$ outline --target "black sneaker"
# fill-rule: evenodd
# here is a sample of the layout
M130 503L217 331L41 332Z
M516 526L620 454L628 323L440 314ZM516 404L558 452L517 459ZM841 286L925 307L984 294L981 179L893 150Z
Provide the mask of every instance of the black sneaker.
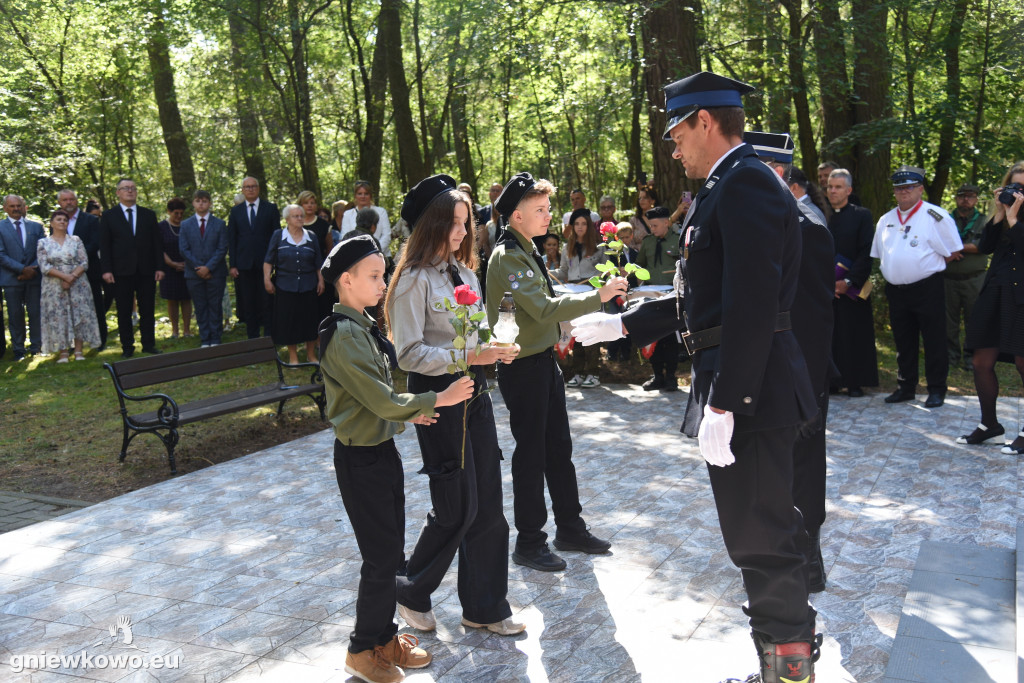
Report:
M611 547L611 542L594 537L589 531L584 531L581 535L569 537L558 536L557 533L553 543L555 548L564 551L577 551L592 554L601 554L607 552Z
M652 391L661 389L666 387L664 377L655 375L641 385L645 391Z
M551 572L564 570L567 566L564 560L551 552L546 543L536 549L521 549L517 546L512 555L512 560L516 564L540 571Z

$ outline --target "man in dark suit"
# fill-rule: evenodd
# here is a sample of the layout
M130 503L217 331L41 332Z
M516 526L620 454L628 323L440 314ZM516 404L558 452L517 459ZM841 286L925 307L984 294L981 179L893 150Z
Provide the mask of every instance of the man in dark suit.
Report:
M133 299L138 303L140 342L145 353L160 353L155 344L155 305L156 283L164 278L164 255L162 241L155 211L136 205L138 190L134 181L125 177L117 183L116 193L120 203L102 214L99 223L101 269L103 281L113 286L117 311L118 329L123 357L128 358L134 354L134 335L132 321Z
M197 190L193 196L194 215L182 222L179 237L179 245L186 265L184 275L193 303L202 347L213 346L221 343L222 324L222 304L227 274L226 257L228 249L228 236L225 221L210 214L211 196L206 190Z
M593 344L629 332L641 346L681 327L689 328L684 340L693 357L691 388L682 432L698 438L701 454L705 457L725 545L733 562L741 569L748 599L743 611L748 615L764 681L813 679L813 663L819 655L820 638L815 635L815 612L808 602L807 569L804 551L807 537L793 499L793 453L799 427L818 416L815 394L791 318L800 276L802 237L796 200L742 139L744 119L741 95L754 89L749 85L703 71L666 87L667 126L664 137L675 142L674 158L679 159L690 179L707 178L684 219L678 293L616 317L598 314L573 331Z
M3 208L8 217L0 222L0 284L6 301L11 344L15 360L22 360L26 354L25 316L27 311L31 343L27 353L34 354L40 351L40 297L41 277L36 255L36 245L44 236L42 225L37 222L25 219L26 209L23 198L16 195L7 195L4 199Z
M68 234L78 236L84 244L88 259L88 268L86 273L93 297L101 340L100 350L105 349L108 333L105 315L106 311L102 283L101 265L99 255L99 218L80 210L76 193L70 189L64 189L57 193L57 203L69 216Z
M272 233L281 227L280 213L274 203L261 199L259 182L255 178L245 177L241 187L245 201L234 206L230 212L227 227L229 247L229 275L235 279L237 296L247 328L247 334L250 339L259 337L262 325L264 336L271 336L271 299L264 287L263 265Z

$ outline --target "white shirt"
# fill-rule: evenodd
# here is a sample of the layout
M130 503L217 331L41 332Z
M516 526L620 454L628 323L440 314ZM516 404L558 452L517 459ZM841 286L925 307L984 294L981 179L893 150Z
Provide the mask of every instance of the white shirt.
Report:
M946 266L945 257L964 248L955 223L946 210L923 200L910 217L905 218L910 212L900 214L898 207L884 214L878 221L870 253L871 257L880 259L880 269L887 282L897 285L912 284L944 270ZM905 223L900 222L901 215L905 219Z
M77 223L77 219L80 214L80 210L77 210L74 214L69 217L67 231L68 235L74 235L75 228Z
M569 211L571 212L567 212L563 215L562 222L563 226L567 226L573 211ZM600 225L600 217L598 213L591 211L591 219L596 225Z
M245 207L245 213L247 218L250 218L251 212L258 215L260 199L258 197L251 202L247 200L244 201ZM250 204L253 206L250 209Z
M378 214L379 218L377 226L373 236L378 242L383 250L388 250L391 239L391 226L386 211L382 208L375 205L370 205ZM356 216L358 209L352 208L345 211L342 221L341 232L343 236L356 228Z
M121 203L119 205L126 220L130 226L134 235L136 231L138 212L138 205L129 207ZM126 212L131 211L131 216L129 219L129 214Z

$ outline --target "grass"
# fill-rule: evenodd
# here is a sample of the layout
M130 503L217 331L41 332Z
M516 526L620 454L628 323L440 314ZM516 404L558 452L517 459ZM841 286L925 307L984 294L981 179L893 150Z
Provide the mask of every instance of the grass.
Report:
M113 313L108 320L112 347L101 353L87 352L85 361L56 365L52 358L37 357L17 363L11 362L11 350L0 363L0 489L95 501L99 501L170 478L165 449L154 435L140 435L131 442L125 464L117 463L122 431L117 398L109 375L102 363L120 360ZM311 400L305 397L289 401L280 420L274 417L272 405L181 427L176 453L179 473L186 473L288 441L326 428ZM177 400L190 400L276 380L274 368L257 369L249 367L217 375L178 381L151 390L164 390ZM876 330L881 387L867 390L888 393L896 388L895 352L887 325ZM641 383L650 376L649 367L634 356L629 362L603 363L600 376L603 383ZM166 352L197 347L198 338L170 340L164 300L157 298L157 345ZM1002 396L1022 396L1022 387L1013 365L1000 363L997 368ZM960 368L950 368L950 394L974 395L973 375ZM224 336L224 342L243 340L245 331L240 326ZM688 385L689 365L679 364L680 385ZM396 386L404 391L405 374L396 373ZM306 380L308 371L295 375L297 382Z

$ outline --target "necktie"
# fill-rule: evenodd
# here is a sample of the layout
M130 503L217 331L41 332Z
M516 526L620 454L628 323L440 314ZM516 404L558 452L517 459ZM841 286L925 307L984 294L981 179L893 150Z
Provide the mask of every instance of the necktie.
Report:
M533 259L537 263L539 270L543 273L547 286L549 294L553 298L555 295L552 284L546 267L545 266L543 257L535 249L532 254Z
M135 226L132 217L132 209L128 208L130 209L126 209L127 219L133 235L135 235Z
M24 240L23 235L20 224L20 220L16 220L14 224L15 226L19 241L23 247L24 245Z
M205 235L205 218L200 218L200 235L202 239Z
M451 278L454 287L462 286L464 283L459 274L458 268L452 264L448 268L448 272Z
M256 217L256 212L254 207L255 207L254 203L249 203L249 211L250 227L254 226Z
M655 265L661 264L662 259L662 244L665 240L665 238L657 238L653 259Z

